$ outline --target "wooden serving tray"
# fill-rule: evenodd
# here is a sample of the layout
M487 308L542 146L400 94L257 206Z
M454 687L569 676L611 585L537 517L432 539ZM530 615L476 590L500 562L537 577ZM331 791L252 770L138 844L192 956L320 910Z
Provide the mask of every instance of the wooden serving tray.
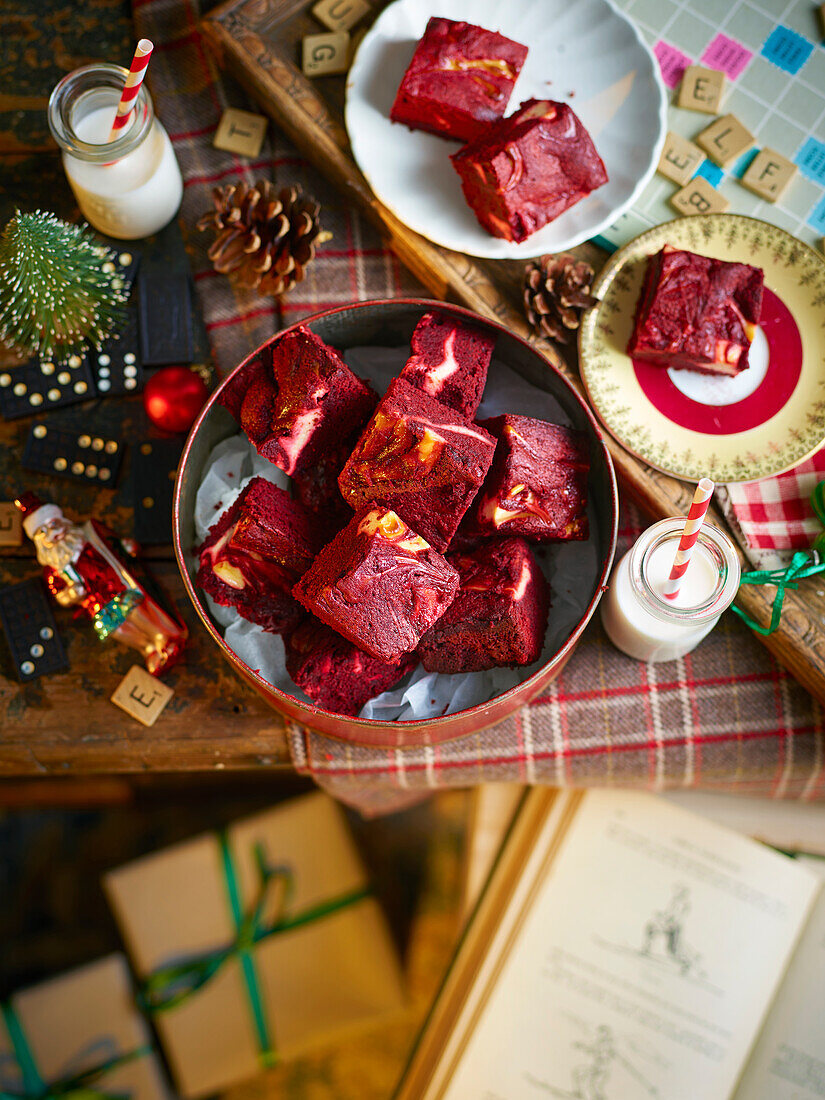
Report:
M568 349L564 358L552 344L532 336L521 305L522 261L480 260L437 246L406 227L376 198L354 162L343 121L345 76L308 80L298 67L302 37L323 30L310 14L308 0L227 0L203 20L202 26L219 59L301 151L305 157L330 178L378 227L397 256L437 298L461 303L485 317L499 321L517 335L534 343L550 362L564 372L582 392L575 349ZM798 591L787 591L780 628L769 637L757 636L808 690L825 703L825 585L816 577L802 582ZM625 494L653 518L687 513L693 488L640 463L605 432L605 437ZM741 589L736 603L759 623L768 624L774 589L749 586ZM589 244L574 250L598 269L606 253ZM727 530L727 523L718 512L712 512L713 521ZM379 0L376 11L385 5Z

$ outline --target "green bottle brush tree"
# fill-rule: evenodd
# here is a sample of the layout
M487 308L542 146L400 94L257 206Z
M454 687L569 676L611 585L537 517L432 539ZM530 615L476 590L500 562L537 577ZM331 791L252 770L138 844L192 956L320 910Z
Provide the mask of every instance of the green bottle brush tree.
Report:
M69 224L46 212L22 213L18 210L0 235L0 340L21 355L63 359L72 353L82 353L89 344L99 348L104 339L114 332L123 319L122 307L127 295L112 252L95 238L87 226Z

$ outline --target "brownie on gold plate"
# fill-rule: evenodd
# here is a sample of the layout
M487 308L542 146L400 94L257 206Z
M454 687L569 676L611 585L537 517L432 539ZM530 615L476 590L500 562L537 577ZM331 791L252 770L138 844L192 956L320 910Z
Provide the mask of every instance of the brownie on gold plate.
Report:
M391 120L444 137L470 141L480 136L489 124L502 118L528 51L526 47L499 34L469 23L432 16L405 73L390 113Z
M763 292L763 270L751 265L720 260L665 245L659 252L649 257L642 290L637 307L633 331L627 349L629 356L664 367L732 376L747 368L751 343L760 317Z
M367 701L394 686L418 661L413 654L406 655L393 662L384 662L367 653L312 616L308 616L285 638L286 652L286 668L294 682L320 707L338 713L357 715Z
M482 398L495 340L495 336L472 324L457 321L441 313L435 311L424 314L416 327L411 338L412 354L399 375L402 379L470 419L474 416Z
M339 477L339 485L344 498L355 511L375 503L393 509L438 551L445 550L483 481L493 457L496 442L489 433L401 378L391 383Z
M305 327L301 326L276 337L262 348L258 356L235 374L222 394L221 401L240 424L260 454L290 475L308 468L330 447L360 427L374 408L377 398L371 388L353 374L336 351Z
M498 441L491 469L465 526L467 535L513 534L538 542L549 542L588 539L589 530L586 512L587 496L587 478L590 464L587 437L585 433L526 416L505 414L481 422L482 426L494 435Z
M465 198L482 226L494 236L517 242L523 241L606 182L609 176L588 132L567 104L548 100L529 99L516 112L489 127L475 140L450 157L460 177Z
M415 649L422 636L444 612L455 596L459 581L457 571L401 518L389 509L373 508L361 512L324 548L294 588L292 593L309 611L361 649L381 661L394 662Z
M294 627L304 613L290 592L296 581L312 563L319 546L314 524L304 508L284 491L264 478L257 477L252 480L212 527L199 550L199 568L196 581L220 605L235 607L243 617L273 632L280 632Z
M547 623L549 600L548 587L539 565L524 538L512 537L489 543L473 551L449 554L448 561L459 572L460 588L454 601L421 641L418 652L425 669L441 673L471 672L502 666L518 666L532 664L541 655Z

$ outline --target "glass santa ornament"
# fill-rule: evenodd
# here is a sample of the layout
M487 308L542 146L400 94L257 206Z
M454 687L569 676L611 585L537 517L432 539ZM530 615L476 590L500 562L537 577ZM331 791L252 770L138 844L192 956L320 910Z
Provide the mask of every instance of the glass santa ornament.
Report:
M23 529L34 545L38 562L44 567L44 576L50 592L60 606L79 608L91 621L100 640L112 637L140 652L149 673L159 674L170 668L181 654L188 632L184 625L170 616L148 592L133 570L119 556L101 524L92 518L81 525L68 520L57 505L44 502L33 493L27 492L14 501L23 515Z

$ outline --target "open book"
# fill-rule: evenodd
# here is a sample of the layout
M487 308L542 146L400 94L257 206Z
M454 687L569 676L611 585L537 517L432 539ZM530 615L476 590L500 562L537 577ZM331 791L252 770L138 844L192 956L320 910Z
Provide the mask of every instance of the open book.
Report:
M796 861L652 796L635 792L558 792L537 788L527 795L428 1020L395 1100L628 1100L809 1100L825 1097L825 863Z

